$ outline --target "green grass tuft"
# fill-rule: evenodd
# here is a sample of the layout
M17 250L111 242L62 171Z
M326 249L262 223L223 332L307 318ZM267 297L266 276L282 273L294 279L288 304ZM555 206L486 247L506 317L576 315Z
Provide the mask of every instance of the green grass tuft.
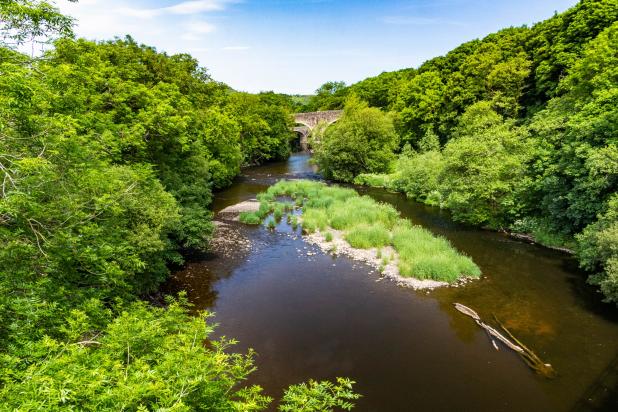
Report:
M447 240L441 237L436 237L432 233L401 218L395 208L390 205L377 202L368 196L360 196L355 190L334 186L329 186L321 182L302 180L287 181L283 180L272 186L265 192L259 195L261 203L260 210L256 215L263 218L272 212L277 221L293 206L289 203L275 202L278 198L289 197L298 205L302 205L302 225L304 233L325 232L325 238L329 243L334 238L329 228L343 231L343 236L352 247L361 249L378 248L378 259L382 259L382 266L393 260L394 256L383 256L381 248L388 246L393 246L399 258L399 272L403 276L452 282L463 276L474 277L480 276L480 270L470 258L457 252ZM299 220L293 215L289 220L295 229ZM275 221L271 220L267 224L272 230L275 226Z
M389 230L379 223L371 225L360 224L353 227L345 234L345 239L353 248L366 249L377 247L382 247L390 244L391 238Z
M276 203L273 209L273 216L276 221L276 222L280 222L286 209L285 205L280 203Z
M445 238L435 236L425 229L417 226L405 225L393 231L393 244L399 255L399 268L401 276L411 276L421 279L430 279L451 282L456 280L461 276L480 277L480 270L469 257L462 255L455 250Z
M252 225L258 225L262 222L262 218L259 216L257 212L241 212L239 218L240 222L245 224Z

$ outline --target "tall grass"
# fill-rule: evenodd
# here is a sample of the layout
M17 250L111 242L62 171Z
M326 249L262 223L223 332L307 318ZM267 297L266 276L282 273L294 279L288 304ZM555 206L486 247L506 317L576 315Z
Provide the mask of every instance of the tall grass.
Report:
M313 233L317 230L322 231L326 230L328 223L328 217L325 210L321 209L310 209L306 207L303 209L302 222L302 226L305 231L309 233Z
M431 279L451 282L456 280L463 275L474 277L480 276L480 269L470 258L459 253L453 248L449 241L441 237L437 237L422 227L404 224L393 231L393 245L399 256L399 271L402 276L411 276L421 279Z
M256 212L241 212L239 218L240 222L250 225L259 225L262 221L262 217Z
M389 245L391 242L391 235L388 229L380 223L370 225L364 224L354 225L345 235L345 239L352 247L361 249L380 248Z
M241 220L253 222L256 217L263 219L271 213L278 222L285 212L293 209L293 204L288 201L284 203L277 200L283 197L290 197L297 207L302 207L302 228L306 233L323 232L332 239L332 234L327 230L330 228L342 231L345 239L352 247L366 249L393 246L398 255L399 263L399 271L401 276L452 282L463 276L474 277L480 276L480 270L470 258L457 252L447 240L441 237L437 237L424 228L412 225L409 221L401 218L398 213L391 205L379 203L367 196L360 196L355 190L334 186L329 186L324 183L305 180L287 181L283 180L272 186L258 197L261 203L259 211L252 215L241 215ZM295 215L291 220L296 224Z

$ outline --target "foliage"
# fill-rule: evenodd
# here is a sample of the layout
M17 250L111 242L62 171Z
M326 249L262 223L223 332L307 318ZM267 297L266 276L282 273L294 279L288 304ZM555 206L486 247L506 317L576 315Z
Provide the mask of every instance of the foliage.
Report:
M345 100L347 96L347 90L344 82L328 82L319 87L302 111L307 112L342 109L345 103Z
M406 196L415 200L437 206L441 204L442 195L439 191L442 173L445 167L444 158L441 151L432 151L410 156L402 155L396 164L395 171L390 178L392 183L390 187L406 194Z
M520 130L514 129L510 123L506 122L476 132L450 141L443 150L444 166L439 187L446 207L452 211L455 219L474 224L484 224L494 228L504 228L519 217L524 206L520 200L521 194L530 184L527 175L528 166L534 153L534 148L525 134Z
M587 44L594 39L604 30L618 20L618 4L613 0L581 0L576 6L559 15L540 23L533 28L533 34L528 41L527 47L532 55L534 78L533 87L529 87L529 94L539 99L546 99L558 94L558 83L578 60Z
M395 108L399 114L403 128L400 132L403 137L403 141L410 144L414 147L418 147L418 140L427 133L432 133L433 124L438 121L438 108L442 103L446 89L439 73L434 71L427 71L416 76L401 86L401 90L399 91Z
M577 62L569 74L560 84L563 94L551 100L547 108L536 115L530 126L533 134L539 137L543 147L542 162L536 186L536 202L552 224L555 230L572 234L580 231L593 222L606 206L608 199L618 188L618 141L616 137L618 133L618 57L615 52L618 47L618 22L606 30L586 48L583 58Z
M338 378L336 383L326 381L322 382L318 382L311 380L309 382L291 386L286 392L278 409L282 412L332 412L336 408L348 411L353 409L353 401L359 399L360 395L354 393L352 389L354 382L344 378Z
M233 341L213 341L208 338L213 329L205 321L206 313L191 317L180 302L172 302L167 309L149 307L144 303L135 303L129 306L102 331L97 331L86 313L75 309L67 321L67 341L62 341L46 338L36 343L36 351L42 354L27 369L15 376L1 391L4 405L10 409L55 411L73 409L97 411L104 410L157 410L161 409L179 411L216 410L259 411L266 407L271 399L262 395L260 387L237 388L237 384L245 379L253 369L252 355L227 354L227 350Z
M243 158L242 164L260 164L267 161L276 160L282 160L288 157L290 153L290 141L293 137L292 131L291 108L291 103L272 93L265 93L258 95L253 95L245 93L234 93L229 97L226 108L228 113L232 114L240 126L240 145Z
M73 19L67 16L61 14L55 6L53 1L27 0L0 0L0 46L16 46L21 45L29 41L33 43L47 41L55 37L67 37L73 35ZM78 0L67 0L75 3Z
M393 152L397 146L398 140L392 121L389 116L374 108L369 108L362 104L356 99L352 98L348 101L344 114L340 120L326 129L323 137L315 148L315 160L326 178L350 182L358 175L362 173L382 173L387 171L389 163L394 159Z
M598 221L588 226L578 237L579 244L578 249L578 254L582 266L595 274L590 279L593 284L598 285L606 297L607 301L618 303L618 195L614 194L608 203L607 210L599 216Z
M269 211L275 210L278 204L277 197L288 196L295 200L302 199L302 226L306 233L320 232L325 234L325 238L332 240L331 229L342 231L343 237L352 247L366 249L375 248L380 249L385 246L393 246L398 255L400 275L404 276L453 282L463 276L474 277L480 276L480 270L471 259L458 253L447 240L434 236L429 232L419 227L411 225L409 221L400 218L398 213L392 206L379 203L367 196L360 196L354 190L306 180L280 181L258 197Z
M262 411L271 403L258 386L242 386L248 374L254 370L252 356L230 353L231 340L210 340L211 327L205 321L206 314L190 316L184 296L158 309L136 299L157 288L168 274L167 263L181 263L182 248L206 248L212 231L210 205L212 189L230 184L255 146L260 150L257 161L286 157L289 152L289 102L279 95L263 94L257 98L231 93L226 86L213 81L188 54L170 56L128 39L100 43L64 38L41 59L34 60L3 46L10 40L18 44L43 37L71 35L71 20L44 1L0 1L0 74L0 250L0 397L3 410L81 410ZM291 388L290 404L300 397L326 399L323 393L333 388L331 406L352 407L352 382L340 381L336 386L325 381ZM264 130L250 138L253 146L242 145L240 139L257 124ZM245 99L250 103L240 108L237 102Z
M401 191L416 200L450 209L457 220L493 228L524 231L543 244L571 247L578 238L581 264L594 274L590 281L600 286L607 299L616 300L612 272L614 265L607 255L610 242L604 220L612 197L618 189L618 144L616 140L618 120L618 56L618 2L611 0L583 0L569 10L530 27L509 28L463 44L445 55L427 61L418 68L383 74L351 86L342 94L356 93L372 105L390 111L401 139L401 155L391 168L379 174L361 174L354 182Z
M354 184L368 186L373 187L386 188L390 188L392 185L391 179L391 175L387 174L381 174L366 173L357 175L354 180Z
M59 411L63 410L114 411L119 409L131 411L154 410L191 411L263 411L272 400L263 394L260 386L242 386L249 374L255 370L252 351L245 355L229 352L235 341L224 339L212 340L210 336L214 328L207 323L208 312L190 316L185 296L181 295L179 300L168 299L167 308L154 308L141 301L128 305L102 330L98 329L100 323L82 310L72 310L64 326L65 338L60 340L47 337L33 344L30 348L34 355L28 367L18 371L6 369L14 359L5 359L2 368L5 384L0 390L4 408L27 411L36 410ZM354 400L360 398L352 389L353 382L339 378L336 384L326 381L295 385L285 392L281 408L296 406L301 402L326 408L352 409Z

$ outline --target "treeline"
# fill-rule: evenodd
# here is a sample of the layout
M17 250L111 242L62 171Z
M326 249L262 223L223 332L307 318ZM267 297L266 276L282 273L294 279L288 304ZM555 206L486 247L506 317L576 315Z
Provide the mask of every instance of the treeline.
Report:
M186 299L169 300L166 308L154 308L139 301L139 297L156 290L169 273L168 265L181 263L184 249L207 249L213 229L210 207L212 191L229 185L244 165L286 158L290 152L292 100L273 93L253 94L239 93L212 79L189 54L168 55L128 38L96 43L71 37L72 20L60 14L52 4L40 0L0 1L0 260L0 410L194 410L247 411L262 410L271 402L258 388L239 385L254 369L251 352L247 356L228 354L229 341L212 341L204 315L190 317ZM293 410L303 400L316 398L316 405L327 409L355 399L349 380L341 380L336 384L325 382L292 387L281 404L282 410ZM53 36L58 40L38 59L15 51L27 41L43 41Z
M327 129L316 147L318 161L327 175L344 180L383 186L406 193L410 198L451 210L455 220L496 229L531 234L541 243L575 249L582 266L591 272L590 282L598 286L608 301L618 302L618 105L618 3L613 0L583 0L570 10L530 27L510 28L464 44L445 55L428 61L418 68L386 73L347 87L339 83L328 83L321 88L306 108L313 110L342 108L352 97L347 118ZM385 153L393 140L390 132L379 138L369 130L377 125L361 114L354 123L351 113L369 109L359 108L358 97L368 105L382 110L382 117L396 130L395 150ZM375 159L388 159L388 155L397 159L387 163ZM340 139L354 133L356 138Z

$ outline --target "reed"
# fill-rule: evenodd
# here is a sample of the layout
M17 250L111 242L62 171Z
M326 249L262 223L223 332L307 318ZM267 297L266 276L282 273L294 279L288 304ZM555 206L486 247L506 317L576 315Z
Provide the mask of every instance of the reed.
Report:
M292 210L293 206L289 198L297 205L302 205L302 232L310 234L319 231L325 234L325 240L331 242L334 236L328 229L333 229L343 232L343 238L354 248L365 249L378 248L378 259L382 259L383 268L397 256L400 276L453 282L462 277L479 277L481 272L477 265L468 257L458 252L445 238L433 235L431 232L400 217L398 212L391 205L380 203L367 196L361 196L352 189L326 185L325 183L306 180L286 181L282 180L257 197L261 203L259 211L254 214L242 214L240 220L254 225L257 217L263 219L272 212L273 218L266 224L273 230L286 211ZM382 255L381 248L392 245L396 254L388 257ZM293 228L297 225L297 217L289 218ZM286 201L276 201L286 196Z

